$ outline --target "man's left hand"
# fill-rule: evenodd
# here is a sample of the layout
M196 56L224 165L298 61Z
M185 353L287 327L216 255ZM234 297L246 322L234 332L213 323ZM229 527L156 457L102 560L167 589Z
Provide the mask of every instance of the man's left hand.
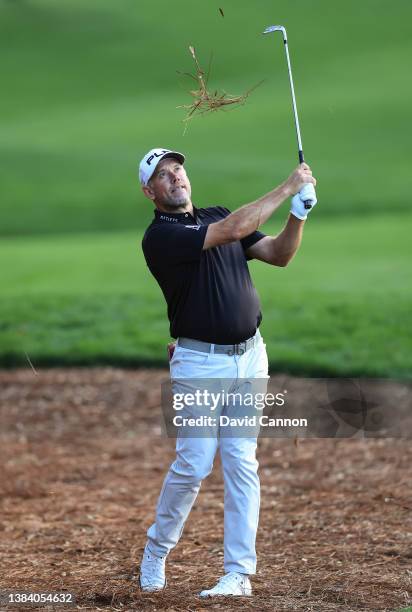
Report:
M303 188L293 197L290 212L296 217L302 220L306 220L308 214L313 208L316 205L317 201L316 193L313 184L308 183L303 186ZM305 209L305 202L307 202L311 205L310 209Z

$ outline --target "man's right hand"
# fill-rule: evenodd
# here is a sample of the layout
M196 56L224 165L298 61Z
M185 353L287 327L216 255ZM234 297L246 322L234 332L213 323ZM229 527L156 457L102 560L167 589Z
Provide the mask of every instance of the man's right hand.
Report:
M172 342L167 345L167 351L168 361L170 362L173 356L176 346L176 342Z
M312 172L308 164L303 163L298 166L285 182L284 184L290 196L297 194L306 183L311 183L316 187L316 179L313 177Z

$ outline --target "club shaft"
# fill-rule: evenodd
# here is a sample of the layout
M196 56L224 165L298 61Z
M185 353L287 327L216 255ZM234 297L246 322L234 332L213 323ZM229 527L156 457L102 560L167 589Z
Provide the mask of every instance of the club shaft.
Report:
M293 109L295 124L298 146L299 158L299 162L303 163L304 159L302 142L298 114L294 86L291 65L288 47L287 39L284 37L284 44L287 62L289 78L292 100Z
M298 148L299 163L303 163L304 161L303 149L296 101L291 65L289 53L286 29L282 26L268 26L263 33L266 34L277 31L282 31L283 39L285 49L288 71L291 93L295 125L297 138ZM312 206L309 199L304 202L305 209L309 210Z

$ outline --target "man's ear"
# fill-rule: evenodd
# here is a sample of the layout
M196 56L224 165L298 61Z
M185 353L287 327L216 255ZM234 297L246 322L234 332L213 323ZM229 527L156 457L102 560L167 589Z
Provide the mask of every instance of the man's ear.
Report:
M150 186L142 186L142 190L146 197L152 200L156 199L155 198L155 195L153 190L152 190Z

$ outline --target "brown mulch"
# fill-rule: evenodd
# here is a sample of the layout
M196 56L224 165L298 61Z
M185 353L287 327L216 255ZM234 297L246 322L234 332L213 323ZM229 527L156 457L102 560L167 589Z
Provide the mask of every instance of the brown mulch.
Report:
M409 441L390 439L311 439L299 440L261 438L258 453L262 491L260 524L257 543L259 572L252 579L254 598L201 601L196 594L203 588L212 586L223 571L223 484L217 456L213 473L205 480L178 546L170 554L167 565L168 587L162 594L141 594L136 579L147 527L151 524L162 481L173 456L174 441L161 436L159 398L161 380L167 380L167 371L151 370L129 371L111 368L38 370L38 375L28 369L0 372L0 445L1 461L0 494L0 590L69 591L75 593L79 610L162 610L177 611L215 609L300 610L311 611L394 610L410 605L412 569L411 518L412 514L411 483L412 448Z

